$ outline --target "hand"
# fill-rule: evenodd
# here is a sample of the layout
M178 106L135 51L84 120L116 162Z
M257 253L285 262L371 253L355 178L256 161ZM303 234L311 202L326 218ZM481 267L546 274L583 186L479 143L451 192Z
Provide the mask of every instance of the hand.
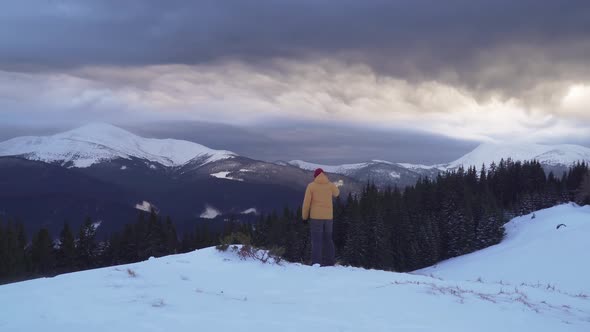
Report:
M344 185L344 181L343 180L339 180L335 182L334 181L334 185L337 187L340 187Z

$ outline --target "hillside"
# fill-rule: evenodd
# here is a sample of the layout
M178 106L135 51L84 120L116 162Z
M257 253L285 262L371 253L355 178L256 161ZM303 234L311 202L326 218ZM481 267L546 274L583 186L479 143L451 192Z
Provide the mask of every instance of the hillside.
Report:
M590 229L587 224L590 216L590 207L560 206L537 213L537 219L518 218L509 223L507 240L498 246L440 264L434 271L424 270L416 273L437 273L433 276L387 272L345 267L318 268L294 264L271 265L249 260L242 261L233 253L220 253L211 248L185 254L153 259L140 263L64 275L49 279L40 279L0 287L0 296L7 305L0 312L0 328L10 332L43 330L76 331L192 331L196 329L206 331L415 331L588 331L590 327L590 289L586 283L589 269L583 264L587 252L574 250L557 265L541 263L556 249L570 243L570 249L585 246ZM546 276L539 285L528 284L527 270ZM567 231L554 229L557 222L569 224ZM567 291L578 287L576 292Z
M516 218L506 224L506 236L502 243L471 254L451 259L440 263L435 266L418 271L418 273L456 280L476 280L480 278L490 282L526 283L532 285L552 286L574 293L590 291L590 268L585 257L588 251L588 240L590 236L590 206L580 207L569 204L564 204L555 207L535 212L535 219L532 214ZM557 229L560 224L566 225Z
M229 151L212 149L196 143L183 140L144 138L110 124L94 123L50 136L31 136L17 137L0 143L0 184L2 188L0 195L0 217L22 219L30 234L45 226L54 235L58 233L67 219L76 230L86 217L102 221L99 236L107 236L137 218L136 204L146 201L158 207L164 216L170 216L183 229L193 229L196 222L211 208L219 211L219 219L229 215L240 215L243 210L254 209L260 213L267 213L289 206L299 206L306 186L313 179L312 173L292 166L282 166L237 155ZM345 176L333 175L332 180L344 182L343 195L360 190L360 184Z

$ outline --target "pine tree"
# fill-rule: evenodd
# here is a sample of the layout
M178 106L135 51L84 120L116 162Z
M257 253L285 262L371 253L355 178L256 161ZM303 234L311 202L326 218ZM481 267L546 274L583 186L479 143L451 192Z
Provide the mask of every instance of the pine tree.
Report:
M355 200L350 208L351 214L348 221L349 230L342 254L342 260L345 264L362 267L366 264L368 240L366 234L366 227L361 216L360 208L358 203Z
M582 205L586 205L590 204L590 172L586 172L582 180L576 193L576 201L577 203Z
M75 238L68 223L66 221L60 233L59 244L56 256L58 269L62 272L69 271L73 270L75 266L76 262L76 253Z
M4 279L8 277L8 268L7 263L9 259L8 256L8 252L6 244L8 243L7 231L4 227L3 221L0 217L0 283Z
M77 264L80 269L85 269L95 267L96 265L95 259L97 255L96 230L94 225L90 217L88 217L80 228L76 248Z
M54 248L53 241L47 229L43 228L35 235L32 242L31 255L33 270L34 273L42 275L46 275L52 273L55 267L55 261Z
M3 235L3 239L0 245L2 247L1 251L4 258L0 263L0 269L2 269L2 274L9 280L14 280L24 275L30 268L26 253L26 239L22 222L14 222L9 218L4 228Z
M178 253L179 247L179 243L176 228L173 223L169 215L166 219L164 227L165 237L166 254L174 254Z
M119 244L119 252L114 254L115 257L118 257L125 263L140 261L138 251L139 253L138 244L139 237L137 234L139 227L139 223L142 221L143 213L140 213L138 217L139 221L134 224L129 224L125 225Z

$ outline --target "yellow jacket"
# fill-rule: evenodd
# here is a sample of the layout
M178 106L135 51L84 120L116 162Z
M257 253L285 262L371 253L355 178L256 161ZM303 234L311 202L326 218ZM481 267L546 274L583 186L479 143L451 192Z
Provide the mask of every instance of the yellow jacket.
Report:
M311 219L326 220L333 220L333 202L332 198L338 196L340 192L337 186L329 181L328 177L324 173L320 173L307 187L303 204L302 215L303 220Z

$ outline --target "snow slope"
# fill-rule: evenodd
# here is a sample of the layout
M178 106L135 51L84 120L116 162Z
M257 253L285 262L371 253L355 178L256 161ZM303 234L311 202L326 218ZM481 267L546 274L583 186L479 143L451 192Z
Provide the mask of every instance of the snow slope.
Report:
M231 180L238 181L243 181L243 179L242 179L231 177L228 175L233 172L225 171L221 171L223 172L219 172L211 174L210 175L210 176L221 179Z
M474 150L460 158L444 166L449 169L456 168L460 166L474 166L479 167L483 164L489 165L493 162L498 163L503 159L509 158L521 161L536 160L543 164L553 166L569 166L578 161L590 161L590 148L577 145L566 145L568 144L556 145L528 144L494 143L486 143L480 145Z
M456 280L476 280L481 277L485 282L508 283L515 285L523 283L545 287L549 284L557 289L575 294L582 292L590 293L590 265L587 258L590 247L590 206L580 207L570 204L565 204L536 212L533 220L532 214L516 218L505 225L506 231L506 238L499 244L471 254L451 259L440 263L435 266L418 271L417 273ZM555 228L564 223L566 227Z
M395 331L520 331L590 331L590 306L587 259L590 208L561 206L537 213L537 219L517 218L509 225L507 242L493 248L440 264L434 272L437 277L342 267L317 268L296 264L272 265L250 260L240 260L233 252L221 253L212 248L121 266L88 271L0 286L0 297L4 304L0 313L0 330L13 332L30 331L183 331ZM526 284L529 269L554 286ZM571 251L558 262L554 261L551 252L568 245ZM566 231L553 229L558 215L568 226ZM574 293L566 291L574 288L580 290ZM500 277L503 283L495 282Z
M0 156L23 156L28 159L49 162L67 163L72 162L74 167L88 167L96 163L121 158L128 159L132 157L148 160L166 166L180 166L195 158L207 163L234 157L234 153L227 151L214 150L192 142L180 140L143 138L117 127L108 124L94 123L69 131L51 136L37 137L30 136L14 138L0 143Z
M222 214L220 211L210 206L206 206L204 211L201 213L200 218L211 219L213 219Z

